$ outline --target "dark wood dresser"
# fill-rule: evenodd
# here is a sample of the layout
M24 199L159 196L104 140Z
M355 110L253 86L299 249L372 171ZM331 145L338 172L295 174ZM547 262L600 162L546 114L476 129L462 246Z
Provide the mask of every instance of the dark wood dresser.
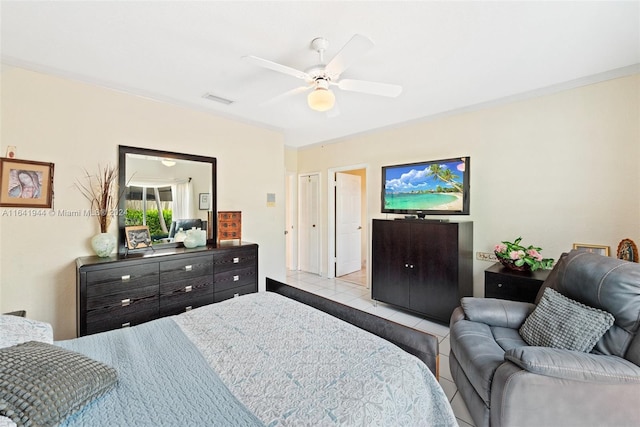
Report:
M114 256L107 258L83 257L76 259L77 273L77 335L81 336L134 325L162 317L181 313L202 306L258 290L258 245L250 243L229 241L216 245L192 249L180 248L159 252L130 253L126 259Z
M527 272L515 271L507 268L498 262L485 270L485 298L495 298L526 302L533 303L541 286L549 274L551 270L537 270L533 272Z

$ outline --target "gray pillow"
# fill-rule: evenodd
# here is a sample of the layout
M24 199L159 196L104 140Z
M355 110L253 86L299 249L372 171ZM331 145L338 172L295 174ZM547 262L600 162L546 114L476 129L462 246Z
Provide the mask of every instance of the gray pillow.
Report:
M523 339L531 346L538 346L551 347L586 352L590 352L599 340L613 324L615 319L612 314L602 310L587 306L581 303L568 298L551 288L546 288L538 304L532 313L527 318L519 331Z
M20 426L51 426L56 425L88 403L102 395L114 387L117 381L117 373L115 369L81 354L46 343L32 341L0 349L0 416L8 417Z

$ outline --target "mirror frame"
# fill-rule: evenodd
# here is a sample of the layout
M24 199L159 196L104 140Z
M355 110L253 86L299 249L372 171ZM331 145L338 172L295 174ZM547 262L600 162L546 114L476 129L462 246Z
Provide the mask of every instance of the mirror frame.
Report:
M126 186L126 154L134 154L193 161L211 164L212 177L211 186L212 192L210 200L211 204L210 211L212 212L211 219L211 235L207 235L207 244L215 244L217 237L217 159L212 157L165 151L127 146L119 145L118 188L123 190ZM118 207L121 215L118 215L118 255L126 255L126 241L124 232L126 216L126 201L124 197L120 197ZM182 243L163 243L161 248L169 248L184 247Z

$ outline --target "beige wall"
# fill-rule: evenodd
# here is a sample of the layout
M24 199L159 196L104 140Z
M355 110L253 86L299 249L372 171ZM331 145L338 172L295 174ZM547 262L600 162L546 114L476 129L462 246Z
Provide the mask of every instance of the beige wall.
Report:
M17 146L18 158L55 163L54 210L36 210L46 216L14 216L16 209L0 208L0 312L26 309L30 318L52 322L57 340L75 336L75 258L92 254L88 239L98 231L96 219L59 216L56 211L86 209L88 203L74 187L74 182L83 175L83 169L95 170L99 164L117 164L118 144L216 157L218 166L218 210L241 210L243 214L243 239L259 243L259 287L263 289L266 275L280 280L285 278L284 247L284 142L280 133L215 116L47 75L9 67L1 73L1 155L9 144ZM266 205L267 193L275 193L277 202L275 209ZM110 232L116 234L116 226L112 224Z
M542 246L544 256L556 258L575 243L609 245L615 255L618 242L625 237L640 242L640 130L640 76L634 75L536 98L399 127L299 150L298 173L321 171L323 228L327 228L327 173L328 169L354 164L367 164L368 200L369 219L391 217L380 213L381 166L386 165L471 155L471 215L449 218L474 221L474 251L491 252L496 243L522 236L524 243ZM474 260L474 295L483 295L483 271L490 263ZM323 257L323 271L327 271L327 253Z
M321 171L323 228L327 230L327 170L366 163L368 219L391 217L380 213L380 167L384 165L466 155L471 155L471 216L458 218L474 221L474 251L490 252L497 241L523 236L524 242L542 246L544 255L556 258L576 242L609 245L614 254L619 241L626 237L640 243L640 75L622 78L533 99L412 124L299 150L285 149L280 133L211 115L8 66L0 76L0 155L4 155L7 145L17 145L18 158L55 162L54 214L45 216L15 216L16 209L0 208L0 312L26 308L30 317L53 323L57 340L75 336L75 258L90 255L89 238L98 231L95 219L59 216L56 211L86 209L88 203L72 185L86 167L89 171L106 162L116 163L118 144L213 156L218 158L218 209L243 211L243 237L260 245L260 289L266 276L284 280L284 173L304 173ZM474 260L474 294L483 295L483 270L491 264ZM266 208L266 193L276 193L276 208ZM327 272L327 257L323 252L323 271Z

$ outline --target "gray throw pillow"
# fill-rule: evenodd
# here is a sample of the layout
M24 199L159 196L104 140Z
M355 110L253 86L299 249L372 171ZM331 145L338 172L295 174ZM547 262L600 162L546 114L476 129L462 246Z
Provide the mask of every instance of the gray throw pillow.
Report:
M5 416L21 426L55 426L88 403L102 395L114 387L117 381L117 373L115 369L81 354L46 343L32 341L0 349L0 416Z
M523 339L531 346L538 346L551 347L586 352L590 352L599 340L614 323L613 315L605 311L584 305L565 296L550 288L546 288L538 304L532 313L527 318L519 331Z

